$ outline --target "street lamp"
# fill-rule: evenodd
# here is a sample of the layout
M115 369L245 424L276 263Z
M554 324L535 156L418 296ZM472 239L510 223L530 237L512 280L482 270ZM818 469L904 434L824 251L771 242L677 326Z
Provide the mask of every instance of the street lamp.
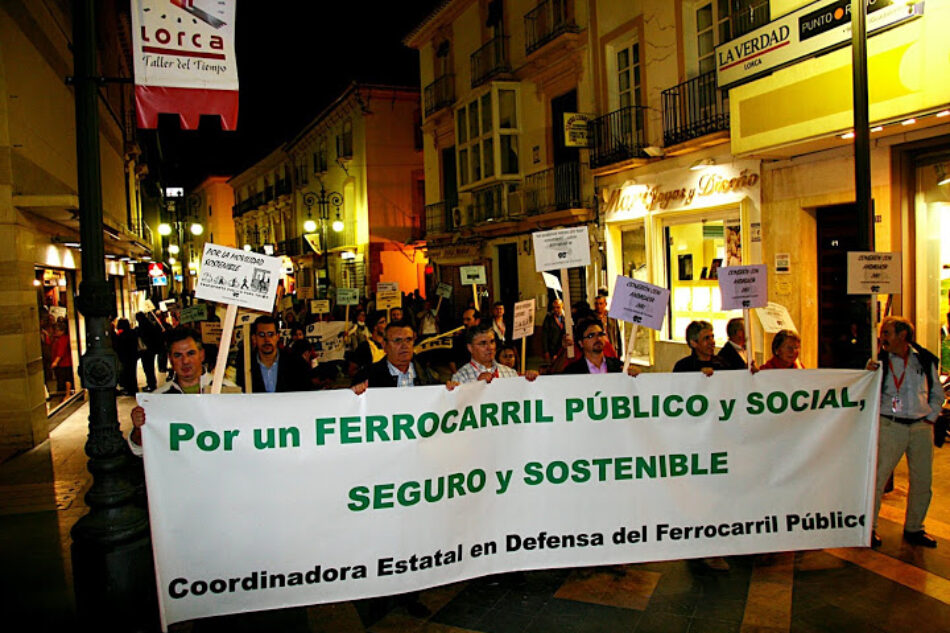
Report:
M310 234L316 229L316 225L311 216L312 206L317 205L318 216L322 226L322 253L324 261L325 276L327 283L327 290L329 289L330 279L328 248L328 227L330 215L330 206L334 205L336 212L336 218L333 223L332 227L335 232L343 231L344 226L340 216L340 208L343 203L343 196L338 191L327 192L322 181L320 193L308 192L303 193L303 202L307 209L308 214L307 219L304 223L304 229Z

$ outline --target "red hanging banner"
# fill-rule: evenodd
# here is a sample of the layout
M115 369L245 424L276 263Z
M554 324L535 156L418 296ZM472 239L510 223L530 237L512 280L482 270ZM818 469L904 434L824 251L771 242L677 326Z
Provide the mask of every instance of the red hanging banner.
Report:
M138 126L142 128L156 128L159 113L177 113L184 129L197 129L201 115L220 115L224 130L236 130L238 110L238 78L234 42L235 0L131 0L133 32L136 111Z

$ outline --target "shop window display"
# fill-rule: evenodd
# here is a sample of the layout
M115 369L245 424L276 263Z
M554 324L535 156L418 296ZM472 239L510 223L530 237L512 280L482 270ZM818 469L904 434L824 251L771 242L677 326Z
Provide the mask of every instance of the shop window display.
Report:
M77 374L76 337L76 326L70 323L70 309L68 302L71 285L68 271L36 268L34 284L37 292L39 327L46 393L47 412L51 413L75 394L78 388Z
M703 320L712 322L717 345L723 345L727 338L726 323L736 314L721 309L721 297L718 281L719 267L740 265L742 261L741 229L738 219L724 219L698 219L664 226L667 248L667 280L671 293L671 317L668 321L668 338L675 341L684 341L686 327L693 320Z

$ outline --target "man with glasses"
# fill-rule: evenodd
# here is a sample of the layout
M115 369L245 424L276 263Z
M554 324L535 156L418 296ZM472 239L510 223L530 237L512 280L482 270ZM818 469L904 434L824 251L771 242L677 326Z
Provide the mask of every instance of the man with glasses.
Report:
M255 320L251 329L251 340L254 351L251 362L251 392L256 393L268 393L312 390L309 379L309 368L299 356L290 353L281 354L278 348L278 333L276 320L268 315L262 315ZM237 375L239 385L243 387L244 376L243 367L239 367Z
M383 345L385 357L359 372L354 379L351 389L357 394L361 394L369 387L407 387L440 383L426 367L414 359L414 350L415 334L411 326L404 323L392 322L385 327Z
M518 377L518 373L513 369L497 362L495 358L496 338L494 329L490 326L484 326L480 325L469 329L465 332L467 347L471 355L471 360L459 368L454 374L449 384L451 389L454 385L481 381L490 382L496 378ZM536 380L538 372L533 371L526 372L525 377L530 381Z
M588 317L580 320L575 327L574 332L575 339L580 345L582 353L580 358L569 364L564 370L563 374L597 374L622 372L623 364L619 359L605 355L605 349L608 338L599 319L595 317ZM636 366L630 365L627 373L634 377L641 372Z

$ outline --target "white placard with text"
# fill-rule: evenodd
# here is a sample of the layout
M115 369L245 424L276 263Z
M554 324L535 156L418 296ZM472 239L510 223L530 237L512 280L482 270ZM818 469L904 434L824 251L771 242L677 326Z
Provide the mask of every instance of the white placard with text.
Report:
M618 274L614 288L609 315L612 318L626 321L658 331L662 326L669 302L670 290Z
M538 272L568 268L590 266L590 252L588 226L583 226L532 233L536 267Z

